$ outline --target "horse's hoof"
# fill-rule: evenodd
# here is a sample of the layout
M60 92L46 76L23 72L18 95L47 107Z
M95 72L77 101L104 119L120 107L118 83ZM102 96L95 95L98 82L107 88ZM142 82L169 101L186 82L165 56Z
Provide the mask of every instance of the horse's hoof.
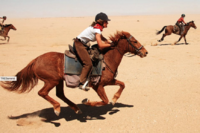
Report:
M89 101L86 97L83 101L82 99L82 103L85 104Z
M178 42L174 42L173 44L172 42L172 45L176 45L177 43Z
M112 101L111 104L114 106L116 102Z
M55 110L54 109L54 113L58 116L59 116L60 112Z
M82 111L80 110L78 110L74 113L78 114L82 114Z

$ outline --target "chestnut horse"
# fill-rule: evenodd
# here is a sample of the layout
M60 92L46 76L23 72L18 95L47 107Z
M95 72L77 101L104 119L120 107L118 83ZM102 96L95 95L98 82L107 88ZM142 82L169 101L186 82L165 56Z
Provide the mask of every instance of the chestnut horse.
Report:
M0 33L0 36L3 36L6 41L6 36L8 38L7 42L9 42L10 38L8 35L8 32L11 30L9 29L18 30L11 24L6 24L8 25L4 25L3 29L4 27L3 33Z
M0 83L2 87L9 91L15 91L19 93L27 92L31 91L34 86L38 83L38 79L43 80L44 84L43 88L38 92L39 95L48 101L53 105L55 114L58 115L60 114L60 104L48 95L49 91L56 86L56 96L63 100L65 102L78 114L82 113L80 109L71 101L65 97L63 88L64 72L63 68L64 64L64 54L55 52L48 52L36 58L29 63L26 67L16 74L17 81L5 81ZM83 100L85 105L96 106L107 105L109 102L103 86L110 85L119 85L120 87L118 91L115 94L112 100L114 105L120 96L125 86L123 82L116 79L115 78L116 73L121 61L124 54L130 52L135 54L141 57L145 57L148 53L146 49L132 36L127 32L121 31L123 32L117 32L114 36L110 36L110 40L116 44L115 47L108 50L104 53L104 62L106 62L106 68L102 73L100 81L97 85L92 85L92 83L89 83L89 86L93 88L102 100L103 101L95 101Z
M175 44L179 42L182 38L183 37L184 37L185 43L186 44L188 44L186 40L186 37L184 36L186 36L188 31L190 28L191 27L195 28L196 29L197 28L194 22L195 21L190 21L192 22L188 22L185 26L185 28L181 35L177 33L175 33L177 32L173 30L174 28L175 27L171 25L167 26L164 26L160 32L159 30L156 34L158 35L159 34L165 29L165 35L164 33L162 37L159 41L158 39L159 42L163 41L165 36L170 35L172 34L170 33L173 33L179 35L180 35L180 37L178 41L176 42L175 43Z

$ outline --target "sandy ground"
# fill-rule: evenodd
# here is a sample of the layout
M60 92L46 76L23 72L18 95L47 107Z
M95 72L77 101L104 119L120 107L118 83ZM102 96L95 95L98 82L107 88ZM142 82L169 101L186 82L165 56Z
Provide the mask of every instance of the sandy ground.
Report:
M123 30L131 33L139 42L145 46L149 53L147 57L143 58L136 56L131 58L124 57L119 67L117 78L125 83L126 86L121 96L115 106L109 105L98 107L90 107L84 106L81 102L85 97L95 101L100 99L94 91L85 92L78 89L73 89L65 87L65 95L71 100L76 103L83 113L82 115L77 115L62 101L56 97L54 88L49 94L62 105L60 116L56 116L51 105L45 100L38 95L38 91L44 85L41 81L31 92L24 94L18 94L6 91L0 86L0 124L1 122L0 131L3 133L14 133L18 132L31 133L38 133L55 132L64 133L68 132L72 133L94 133L98 132L107 133L115 132L124 133L200 133L200 81L200 43L200 15L187 15L185 19L186 23L194 19L197 29L191 28L188 33L187 38L189 45L185 45L183 39L176 45L170 45L178 40L179 36L173 35L166 37L164 41L159 43L156 41L161 38L162 34L158 35L155 34L156 30L161 30L162 26L175 24L180 15L154 15L150 16L110 16L111 21L106 29L104 29L103 34L107 38L118 30ZM44 53L52 51L61 52L68 48L68 44L72 44L72 39L78 35L83 30L92 23L93 17L73 17L71 18L33 18L7 19L6 24L12 23L17 29L17 31L10 30L9 35L11 38L9 44L5 41L0 40L0 76L13 76L28 64L31 60ZM118 90L118 86L108 86L106 89L107 96L111 100L114 94ZM8 118L13 115L13 119Z

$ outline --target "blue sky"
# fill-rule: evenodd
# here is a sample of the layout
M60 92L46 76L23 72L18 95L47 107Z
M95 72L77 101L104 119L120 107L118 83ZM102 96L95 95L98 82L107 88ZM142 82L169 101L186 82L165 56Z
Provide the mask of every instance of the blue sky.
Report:
M133 15L141 15L164 14L183 14L181 13L190 14L200 14L200 0L163 0L97 0L42 0L1 0L0 3L1 4L0 11L0 16L6 16L12 18L25 18L30 17L28 18L43 17L73 17L94 16L100 12L104 12L110 16Z

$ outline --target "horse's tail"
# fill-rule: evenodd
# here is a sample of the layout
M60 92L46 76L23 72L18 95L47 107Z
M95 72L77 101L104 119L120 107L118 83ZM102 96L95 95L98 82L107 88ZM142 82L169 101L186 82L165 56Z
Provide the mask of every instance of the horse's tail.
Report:
M37 85L38 81L38 79L35 74L33 69L35 62L37 59L37 58L33 60L26 66L26 67L16 74L17 80L18 81L2 81L0 85L5 89L9 91L14 91L18 93L30 92L35 85Z
M167 26L165 26L162 28L163 29L155 33L157 34L157 35L161 33Z

